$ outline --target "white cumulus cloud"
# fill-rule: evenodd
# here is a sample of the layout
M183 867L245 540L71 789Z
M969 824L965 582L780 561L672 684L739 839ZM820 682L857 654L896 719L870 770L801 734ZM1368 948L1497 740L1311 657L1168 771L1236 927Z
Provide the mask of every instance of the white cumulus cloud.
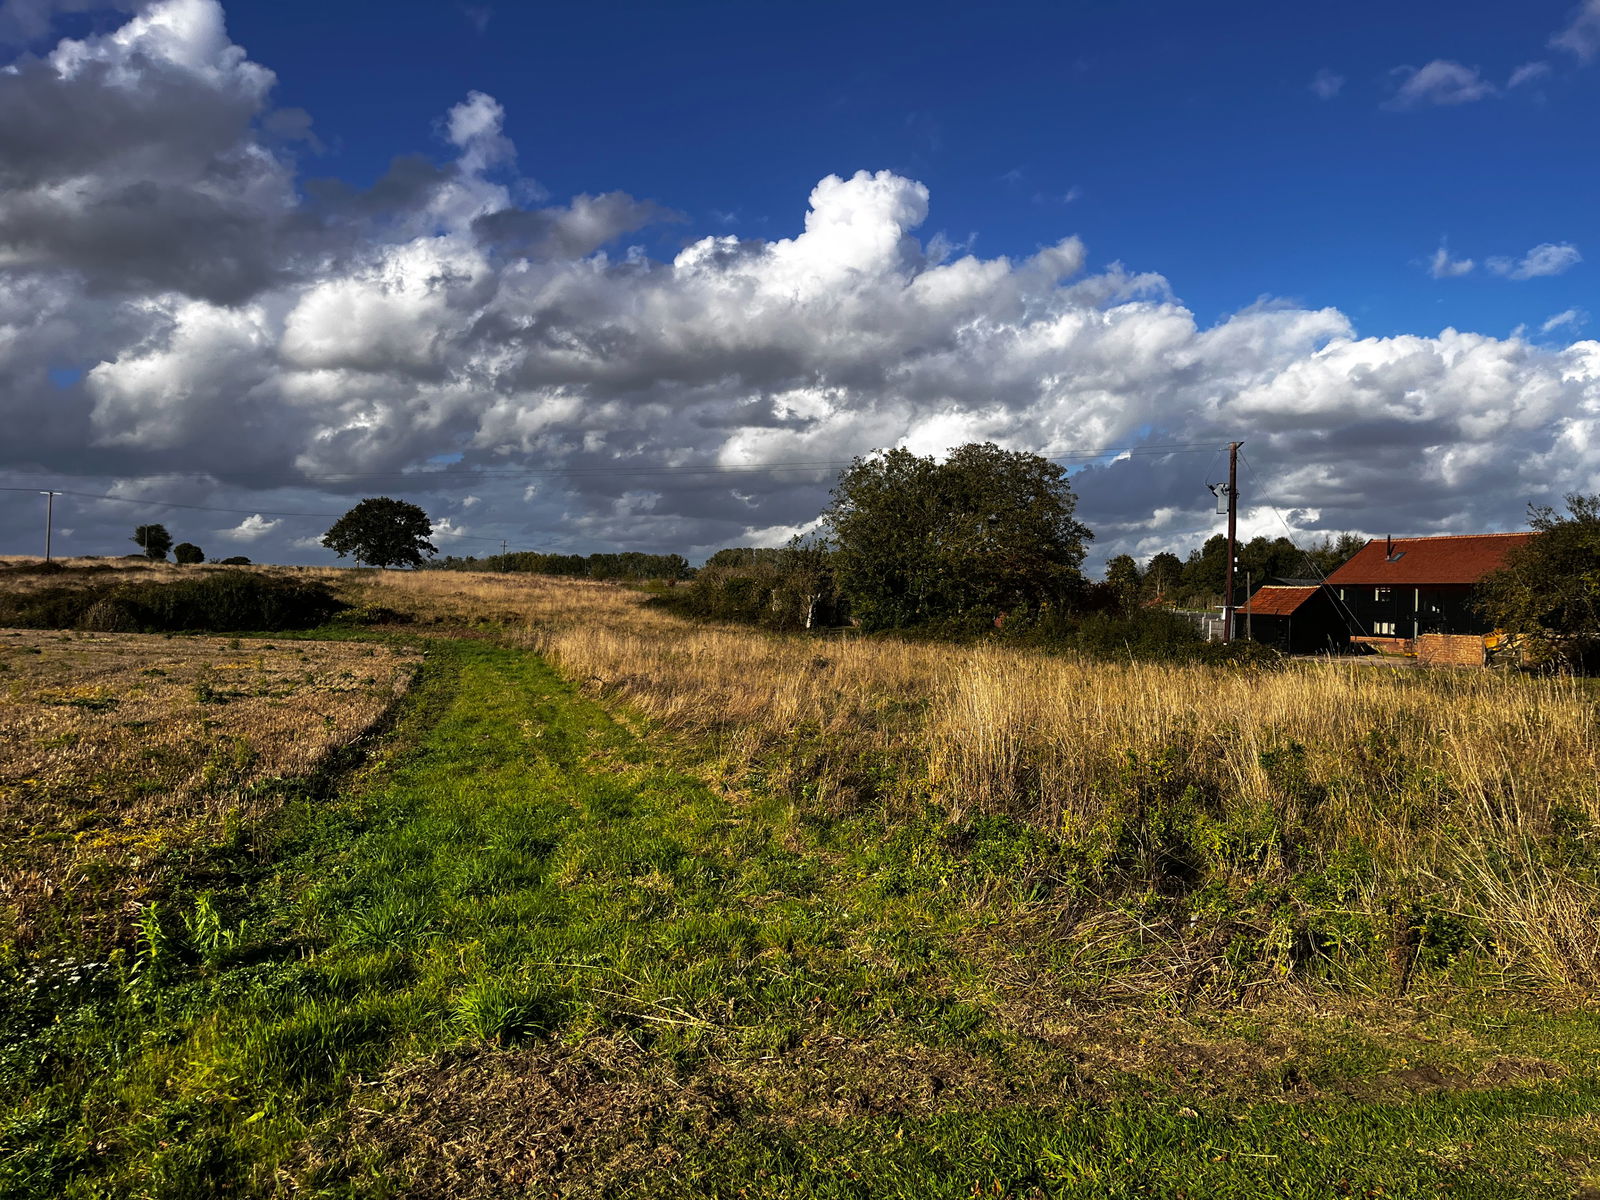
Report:
M1583 63L1591 62L1600 52L1600 0L1584 0L1565 27L1550 39L1551 46L1571 53Z
M1560 313L1553 315L1542 323L1539 331L1544 334L1550 334L1558 329L1565 328L1577 329L1586 324L1589 318L1585 311L1574 308L1570 308Z
M1401 68L1396 72L1400 83L1387 105L1393 109L1408 109L1433 106L1450 106L1476 101L1495 94L1496 88L1482 77L1477 68L1468 67L1453 60L1432 60L1420 68Z
M235 540L247 542L254 542L271 533L283 523L278 519L267 519L258 513L247 517L236 526L221 532L222 536Z
M1469 273L1475 268L1475 261L1469 258L1453 259L1446 246L1442 245L1437 248L1429 262L1429 273L1434 279L1457 278Z
M1548 63L1541 61L1533 61L1516 67L1509 77L1506 85L1508 89L1514 88L1546 76L1552 72Z
M1558 275L1563 273L1582 261L1581 255L1575 246L1569 243L1544 243L1532 248L1520 259L1494 256L1486 260L1488 270L1510 279L1519 280Z

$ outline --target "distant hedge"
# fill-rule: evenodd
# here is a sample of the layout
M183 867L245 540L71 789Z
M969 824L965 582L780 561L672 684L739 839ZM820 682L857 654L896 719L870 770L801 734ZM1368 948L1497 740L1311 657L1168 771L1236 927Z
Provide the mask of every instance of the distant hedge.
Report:
M693 577L694 571L681 555L634 552L596 553L586 556L525 551L490 556L483 558L450 556L425 563L426 569L463 570L485 572L529 573L596 580L685 580Z
M325 584L231 570L211 572L174 582L151 582L49 587L18 594L0 594L0 626L59 629L73 628L101 632L229 631L301 629L322 624L346 607Z

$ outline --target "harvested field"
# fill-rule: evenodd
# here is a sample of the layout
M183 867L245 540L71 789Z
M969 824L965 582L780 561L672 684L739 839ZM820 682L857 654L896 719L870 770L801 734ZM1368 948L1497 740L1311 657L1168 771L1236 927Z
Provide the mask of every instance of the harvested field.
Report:
M361 736L387 710L409 681L417 656L386 646L208 637L178 638L125 634L66 633L0 630L0 842L10 847L0 867L0 895L16 940L26 943L38 934L46 909L89 926L121 923L151 886L165 855L249 825L278 802L271 783L312 777L333 752Z

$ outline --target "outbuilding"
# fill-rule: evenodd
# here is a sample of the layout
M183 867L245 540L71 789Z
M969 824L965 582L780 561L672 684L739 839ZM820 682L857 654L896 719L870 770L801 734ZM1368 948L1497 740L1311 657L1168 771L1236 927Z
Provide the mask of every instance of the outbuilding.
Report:
M1339 611L1332 594L1316 579L1281 579L1261 586L1236 613L1236 636L1245 637L1289 653L1310 654L1337 652L1347 648L1350 640L1349 622Z
M1484 636L1493 632L1493 624L1478 608L1478 586L1486 575L1503 565L1508 555L1538 535L1532 532L1374 539L1325 580L1341 613L1347 615L1355 631L1351 640L1388 653L1415 654L1421 661L1468 664L1484 662Z

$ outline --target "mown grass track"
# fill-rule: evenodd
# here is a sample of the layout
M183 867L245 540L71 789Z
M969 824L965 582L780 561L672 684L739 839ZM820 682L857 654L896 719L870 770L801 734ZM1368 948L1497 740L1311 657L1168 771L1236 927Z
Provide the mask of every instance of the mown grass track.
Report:
M101 965L12 963L0 999L0 1196L755 1196L1570 1197L1595 1141L1597 1035L1592 1020L1532 1021L1499 1036L1537 1044L1549 1071L1503 1086L1382 1090L1400 1053L1356 1032L1299 1053L1294 1073L1321 1081L1312 1091L1289 1092L1280 1061L1267 1077L1212 1081L1092 1063L1069 1041L1022 1028L954 932L1016 902L987 874L923 882L866 818L810 825L775 800L732 801L621 725L529 654L482 643L437 643L390 748L340 795L290 806L268 839L232 850L235 887L178 899L146 921L138 954Z

